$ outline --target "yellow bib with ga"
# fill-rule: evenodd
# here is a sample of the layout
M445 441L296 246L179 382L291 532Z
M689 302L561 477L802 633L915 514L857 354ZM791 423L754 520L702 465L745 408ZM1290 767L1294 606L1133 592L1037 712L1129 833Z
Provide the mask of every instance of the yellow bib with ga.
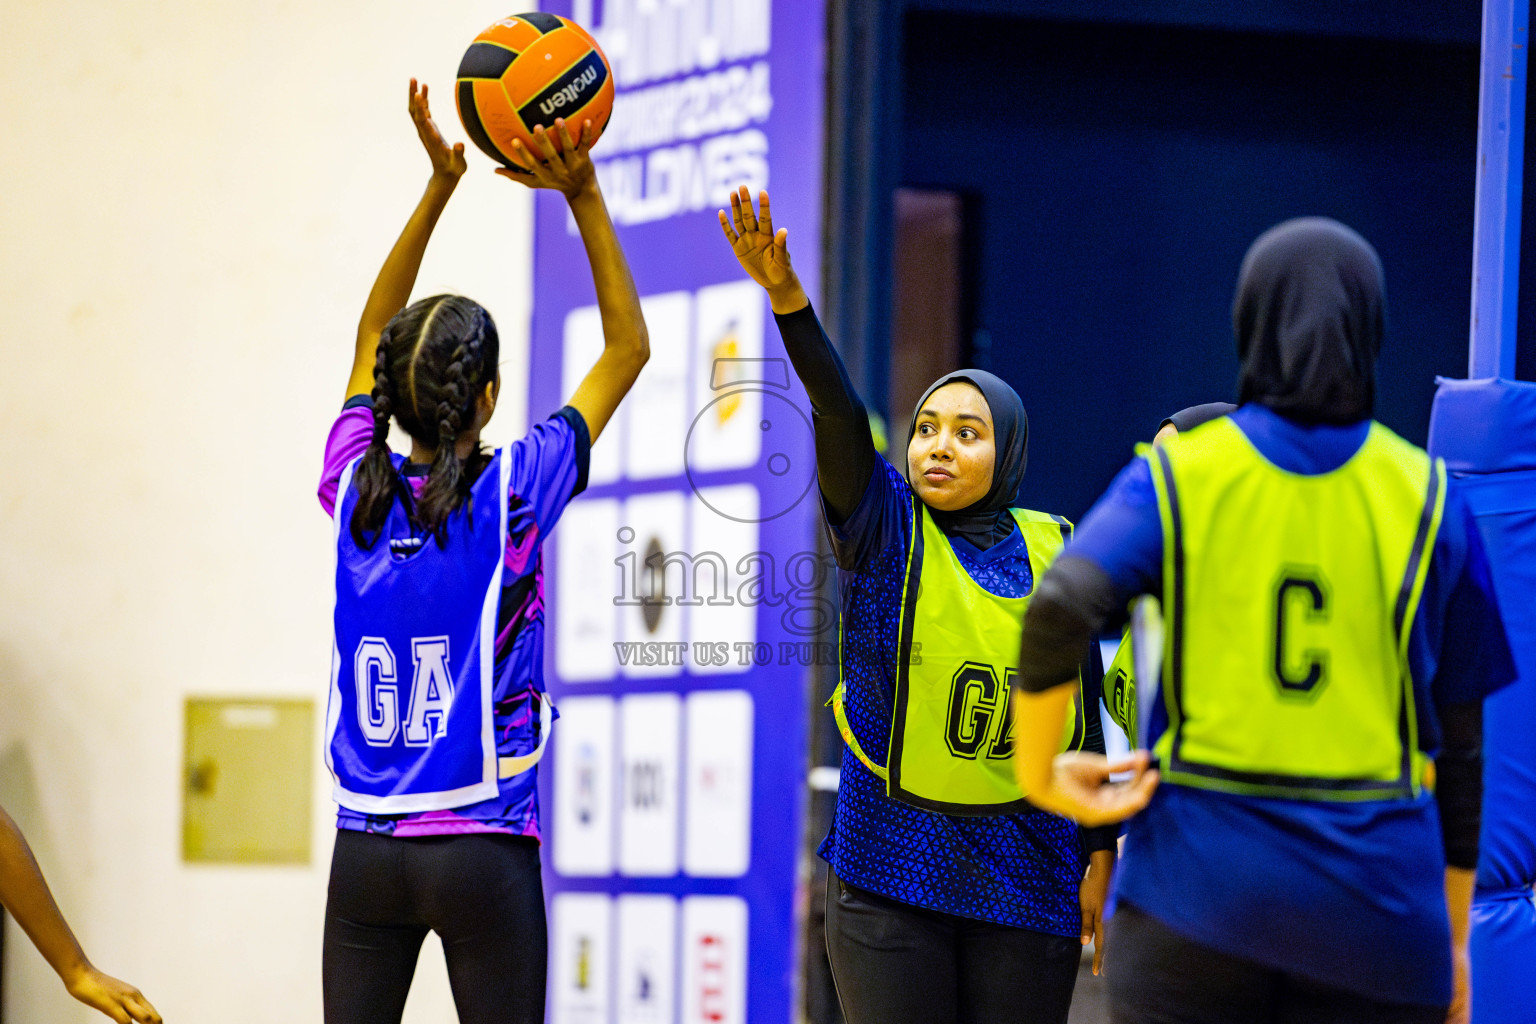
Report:
M1115 656L1105 670L1103 678L1103 700L1112 720L1124 731L1132 751L1138 748L1138 726L1132 632L1128 626L1124 631Z
M973 580L921 502L914 498L914 522L907 560L896 659L895 697L885 766L878 765L861 749L846 719L842 680L830 701L845 743L867 768L886 781L888 796L926 809L959 815L987 815L1021 811L1030 807L1014 779L1010 692L1015 679L1027 598L1004 598L991 594ZM1071 524L1060 517L1019 509L1009 509L1022 533L1036 587L1070 535ZM1080 748L1084 737L1080 685L1060 749Z
M1426 761L1420 752L1407 646L1444 507L1444 465L1375 422L1360 449L1340 469L1314 476L1287 473L1263 457L1234 422L1224 417L1141 454L1150 462L1164 529L1164 610L1168 626L1161 690L1170 725L1154 747L1166 783L1251 795L1337 801L1411 798L1419 791Z

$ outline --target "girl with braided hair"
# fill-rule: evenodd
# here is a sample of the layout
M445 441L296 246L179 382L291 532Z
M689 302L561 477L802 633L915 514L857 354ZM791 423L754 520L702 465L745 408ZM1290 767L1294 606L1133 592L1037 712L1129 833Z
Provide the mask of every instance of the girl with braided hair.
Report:
M467 297L437 294L406 306L429 235L466 167L463 144L447 145L430 116L426 87L411 81L409 110L433 169L428 186L374 284L363 313L345 405L329 436L319 496L336 529L335 642L326 749L339 809L324 932L323 977L326 1024L399 1022L421 944L430 929L441 937L460 1022L542 1021L548 944L537 846L540 834L534 770L553 723L542 680L543 592L540 544L587 480L589 449L638 375L650 351L639 300L588 157L593 125L585 121L577 138L560 119L561 149L539 128L536 153L517 147L520 170L498 169L505 177L565 194L591 262L606 348L565 406L505 448L487 452L479 439L499 397L498 334L488 311ZM391 454L386 442L392 418L412 439L409 458Z

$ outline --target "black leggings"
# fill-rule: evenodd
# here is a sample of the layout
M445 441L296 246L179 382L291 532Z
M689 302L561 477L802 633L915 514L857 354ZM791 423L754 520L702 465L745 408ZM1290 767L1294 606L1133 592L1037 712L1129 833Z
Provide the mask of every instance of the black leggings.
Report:
M1183 938L1151 916L1122 901L1108 924L1110 944L1114 951L1113 969L1106 974L1114 1024L1443 1024L1446 1008L1384 1003L1298 978Z
M945 914L905 904L843 883L829 870L825 928L831 969L847 1024L1063 1024L1067 1019L1082 949L1080 938L1058 936Z
M417 838L397 838L339 829L330 874L323 947L324 1017L326 1024L395 1024L400 1021L422 943L428 931L436 931L442 942L453 996L461 1024L517 1024L544 1021L547 934L537 842L531 838L486 834Z

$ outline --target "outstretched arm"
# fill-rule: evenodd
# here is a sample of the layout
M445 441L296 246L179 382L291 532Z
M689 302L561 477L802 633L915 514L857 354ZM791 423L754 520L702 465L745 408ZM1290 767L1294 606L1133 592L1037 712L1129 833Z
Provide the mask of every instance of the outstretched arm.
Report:
M721 225L734 253L749 277L766 289L788 356L812 403L819 487L835 525L845 522L854 512L869 485L877 460L867 410L855 391L844 366L820 324L789 258L786 228L774 230L768 192L759 193L760 216L754 209L749 191L744 187L731 196L731 216L719 211Z
M358 326L356 348L346 398L372 393L377 344L382 331L392 317L406 305L415 282L426 246L439 217L466 169L463 142L448 146L432 118L428 103L428 86L410 80L409 111L419 137L431 160L432 174L424 193L382 267L370 293Z
M567 402L584 418L594 443L637 378L649 356L648 334L634 282L605 204L589 154L593 131L590 119L582 123L580 139L573 137L564 119L556 119L555 127L563 139L559 151L542 127L535 128L536 155L515 141L513 156L524 170L498 169L497 173L536 188L554 188L564 193L585 246L594 281L604 336L604 350Z
M137 989L92 967L58 908L25 838L10 817L0 808L0 903L10 912L60 978L72 996L122 1024L132 1021L160 1024L161 1017Z

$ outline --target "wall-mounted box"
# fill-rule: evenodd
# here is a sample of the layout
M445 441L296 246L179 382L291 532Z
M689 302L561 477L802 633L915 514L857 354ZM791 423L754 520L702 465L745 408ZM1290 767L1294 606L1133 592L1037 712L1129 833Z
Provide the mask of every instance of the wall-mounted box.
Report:
M192 862L259 863L306 863L310 861L315 708L312 701L220 698L187 698L185 709L183 859Z

